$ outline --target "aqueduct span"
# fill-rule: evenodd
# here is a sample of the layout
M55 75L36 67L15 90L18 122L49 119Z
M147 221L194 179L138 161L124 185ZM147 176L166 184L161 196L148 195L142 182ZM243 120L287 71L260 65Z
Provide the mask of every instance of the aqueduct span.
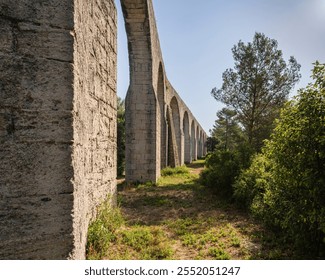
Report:
M0 0L0 200L0 259L84 259L89 221L95 216L98 205L110 195L113 204L116 191L116 89L117 31L116 8L113 0L84 1L80 0ZM131 181L157 181L162 167L180 165L204 155L206 134L166 77L151 0L121 0L128 39L130 67L130 85L126 100L126 180Z
M156 181L160 174L160 169L168 165L175 166L190 162L198 157L202 157L205 152L204 144L207 136L204 131L168 80L165 72L156 25L153 8L151 1L141 1L121 0L128 40L130 68L130 86L127 94L126 105L126 181Z

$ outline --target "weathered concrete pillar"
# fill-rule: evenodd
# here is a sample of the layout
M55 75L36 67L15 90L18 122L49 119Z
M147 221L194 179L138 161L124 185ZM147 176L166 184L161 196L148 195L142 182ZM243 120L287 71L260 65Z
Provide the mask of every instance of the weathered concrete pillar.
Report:
M156 181L160 175L160 171L161 161L160 157L161 149L161 141L160 136L161 132L160 107L153 84L152 61L150 27L148 4L145 0L138 1L122 0L121 3L124 16L126 29L128 40L130 71L130 84L126 98L126 181L131 182L137 182Z
M165 168L167 165L168 150L167 145L168 145L167 126L166 108L165 93L165 82L162 64L160 62L158 76L157 93L159 105L160 119L160 124L159 124L161 128L160 137L160 149L161 165L161 169Z
M202 133L203 132L199 131L198 142L198 158L202 158L203 154L203 149L202 142L203 144L202 137Z
M109 194L114 196L116 185L116 11L113 0L84 1L80 0L59 1L0 0L0 171L0 259L84 259L88 224L96 212L96 208Z
M180 163L181 166L184 165L185 161L184 149L185 141L185 136L183 130L183 128L181 128L181 143L180 152L181 156Z

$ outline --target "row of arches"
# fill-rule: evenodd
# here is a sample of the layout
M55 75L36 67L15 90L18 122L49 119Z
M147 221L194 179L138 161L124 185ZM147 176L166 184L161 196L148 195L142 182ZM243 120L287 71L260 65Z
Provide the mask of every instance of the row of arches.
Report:
M161 133L161 169L167 166L171 166L173 167L189 163L205 155L205 150L206 134L197 122L187 107L170 85L165 85L169 82L165 79L162 63L160 63L159 68L157 87L157 99L159 103Z
M205 146L206 138L205 133L196 121L187 110L182 111L175 95L171 100L169 107L170 107L172 117L167 124L170 128L168 133L175 133L175 136L171 135L168 141L168 146L172 145L178 159L178 161L172 162L167 162L167 165L172 166L182 165L193 161L204 156L205 154ZM173 152L170 147L168 153ZM175 138L176 141L172 142L172 138Z
M152 0L121 0L128 42L130 69L130 84L126 98L126 182L138 182L155 181L159 178L161 169L167 166L177 166L191 162L205 154L205 147L206 134L183 101L168 81L164 68L153 9Z

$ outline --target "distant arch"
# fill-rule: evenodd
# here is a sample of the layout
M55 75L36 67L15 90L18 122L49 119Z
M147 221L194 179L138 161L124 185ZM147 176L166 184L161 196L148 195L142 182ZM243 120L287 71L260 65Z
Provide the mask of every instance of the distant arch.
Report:
M181 151L181 133L180 116L180 112L178 102L175 96L171 99L170 106L172 112L172 116L175 133L176 142L177 146L178 159L180 159L182 158Z
M199 146L200 142L199 144L200 138L199 131L199 127L197 124L196 129L196 140L195 155L195 160L197 160L199 156Z
M165 106L165 82L163 68L161 61L159 65L158 75L157 92L157 96L159 108L159 119L158 126L156 127L160 127L160 157L161 161L160 163L161 169L166 167L168 164L168 137L167 120Z
M201 129L199 133L199 137L198 152L198 157L201 158L203 157L203 133Z
M195 149L196 145L195 128L195 124L194 120L192 120L191 127L191 161L195 160Z
M190 163L191 161L191 152L190 133L190 128L189 117L187 111L185 111L183 119L183 124L184 142L184 162L186 163Z

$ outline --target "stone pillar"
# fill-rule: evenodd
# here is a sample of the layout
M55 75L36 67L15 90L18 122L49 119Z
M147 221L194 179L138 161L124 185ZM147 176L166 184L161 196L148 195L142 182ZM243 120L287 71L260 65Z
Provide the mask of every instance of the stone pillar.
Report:
M116 161L116 12L113 0L88 1L72 0L67 1L53 0L46 1L2 0L0 4L0 171L0 259L84 259L88 222L95 215L97 205L108 195L115 193Z
M153 84L152 71L152 55L150 31L150 24L147 1L142 0L138 1L122 0L121 3L125 21L126 32L128 38L130 73L130 84L126 98L126 182L141 182L152 181L156 182L160 175L160 167L161 165L160 152L161 138L160 140L161 128L160 111Z

